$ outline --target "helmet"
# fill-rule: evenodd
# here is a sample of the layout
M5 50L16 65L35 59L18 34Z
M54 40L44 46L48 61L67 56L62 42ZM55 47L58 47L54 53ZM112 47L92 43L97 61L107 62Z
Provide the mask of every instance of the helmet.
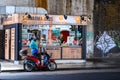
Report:
M25 50L20 50L19 53L20 56L26 56L28 52L27 52L26 48Z

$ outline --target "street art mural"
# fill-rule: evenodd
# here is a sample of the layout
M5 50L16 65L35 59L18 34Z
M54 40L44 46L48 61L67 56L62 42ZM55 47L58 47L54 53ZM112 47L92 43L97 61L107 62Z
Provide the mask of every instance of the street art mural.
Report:
M109 50L115 47L116 45L113 39L108 35L106 31L105 31L101 37L100 37L96 43L96 47L102 51L102 55L104 56L105 54L109 52Z
M94 55L96 57L109 57L109 54L120 54L120 32L118 31L105 31L103 32L99 31L99 34L95 36L95 43L94 52L95 50Z
M87 43L86 50L87 52L86 57L89 58L92 56L93 56L93 41L94 33L92 32L87 32L86 42L87 40L86 45Z

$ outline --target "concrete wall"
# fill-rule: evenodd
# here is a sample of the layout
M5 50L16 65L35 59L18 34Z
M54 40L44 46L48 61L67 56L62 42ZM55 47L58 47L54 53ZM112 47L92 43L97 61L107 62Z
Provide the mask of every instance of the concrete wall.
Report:
M6 12L6 7L4 6L26 6L33 7L35 4L34 0L1 0L0 3L0 14L5 14Z
M12 14L16 13L23 14L27 12L33 14L47 14L47 11L43 8L30 7L26 7L25 5L25 7L17 6L18 7L14 6L1 6L0 9L0 14Z
M80 15L87 14L87 1L89 1L91 4L93 0L52 0L48 0L48 13L51 14L62 14L75 15Z
M90 18L90 21L88 22L87 31L87 37L86 35L87 41L87 49L86 47L87 51L87 58L89 58L93 57L94 49L94 31L93 18L94 2L94 0L87 0L86 3L86 9L88 18Z
M34 6L35 4L34 0L1 0L0 2L0 6Z
M66 14L66 0L48 0L48 13L51 14Z
M86 0L72 0L71 10L71 14L74 15L81 15L86 14L86 9L87 11L86 6Z

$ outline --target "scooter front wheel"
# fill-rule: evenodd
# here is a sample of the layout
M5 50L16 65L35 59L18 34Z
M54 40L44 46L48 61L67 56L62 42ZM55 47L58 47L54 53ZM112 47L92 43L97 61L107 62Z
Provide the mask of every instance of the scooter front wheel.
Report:
M48 69L51 71L53 71L57 69L57 64L54 62L49 62L48 65Z

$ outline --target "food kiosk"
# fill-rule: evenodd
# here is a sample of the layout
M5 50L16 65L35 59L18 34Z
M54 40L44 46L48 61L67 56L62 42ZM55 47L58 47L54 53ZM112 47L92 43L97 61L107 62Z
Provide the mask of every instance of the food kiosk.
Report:
M49 55L50 54L52 53L52 57L59 60L72 60L72 59L76 60L85 59L86 53L86 33L87 19L85 15L83 20L83 16L78 16L60 15L36 14L10 14L12 15L8 15L3 21L3 24L5 32L5 59L10 60L19 60L23 59L19 56L19 51L22 49L28 49L28 55L31 55L29 45L29 40L33 35L34 32L34 36L39 39L39 42L41 47L45 47ZM60 34L63 34L64 42L63 44L60 44L60 42L59 38Z

